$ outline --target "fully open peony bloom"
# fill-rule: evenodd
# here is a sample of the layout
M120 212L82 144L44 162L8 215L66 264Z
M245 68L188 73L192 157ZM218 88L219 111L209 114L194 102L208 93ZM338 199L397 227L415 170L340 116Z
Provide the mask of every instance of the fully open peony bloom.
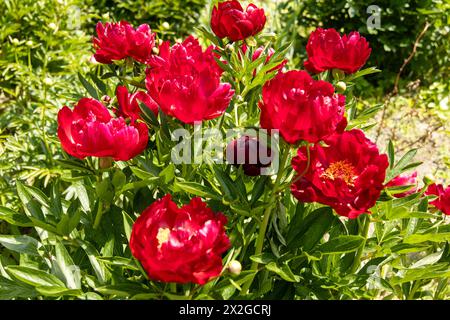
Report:
M65 151L72 156L82 159L88 156L101 157L111 157L118 161L127 161L144 151L148 142L148 127L143 123L134 123L128 126L123 117L113 118L106 107L97 100L88 98L82 98L75 106L73 110L65 106L58 112L58 136Z
M217 7L213 8L211 20L211 27L216 36L222 39L226 37L232 41L236 41L243 40L249 37L257 34L263 29L266 22L266 17L263 9L257 7L253 4L248 5L245 12L238 0L220 2Z
M411 187L410 189L404 192L400 193L394 194L394 197L399 198L401 198L412 194L416 192L417 190L417 172L415 171L412 173L405 173L398 176L393 179L386 184L386 187L406 186L410 185Z
M116 95L118 100L119 108L119 114L125 118L129 118L133 121L141 118L141 111L139 107L139 101L143 103L157 116L158 114L158 106L156 102L149 96L149 94L143 91L138 91L133 94L130 94L125 86L118 86L116 91Z
M374 206L382 191L388 162L387 156L379 153L377 146L365 137L363 132L355 129L331 136L325 140L328 146L323 146L319 144L310 147L310 164L307 168L307 154L306 147L299 148L297 157L293 159L292 164L297 173L301 174L291 186L292 193L299 200L305 202L316 202L331 206L339 215L354 218L363 213L368 213L370 208Z
M368 43L365 38L360 36L359 32L352 32L348 35L341 36L335 29L323 29L319 28L310 34L306 48L308 56L308 60L304 64L305 68L312 73L319 73L331 69L339 69L348 74L354 73L364 65L370 56L371 50Z
M427 189L425 193L425 195L436 195L438 198L429 203L434 206L445 214L450 216L450 186L445 187L441 184L431 184Z
M96 51L94 55L95 60L101 63L108 64L112 63L115 60L121 60L125 58L130 57L142 63L148 63L155 43L155 35L147 24L140 25L136 30L127 21L122 21L117 23L108 23L103 24L99 22L96 27L97 34L98 38L93 38L93 46Z
M199 198L192 199L190 203L179 208L171 199L171 195L167 195L153 203L142 213L133 226L130 242L131 251L134 257L139 260L144 268L152 279L168 282L204 284L221 273L222 267L222 260L221 256L230 246L229 240L225 232L226 217L221 213L215 213Z
M323 81L315 81L306 71L290 71L286 73L280 73L274 78L265 84L262 91L262 100L259 105L261 112L260 125L266 129L278 129L284 140L293 145L301 140L308 141L314 143L337 131L343 131L346 126L346 120L344 117L345 96L334 93L334 88L330 83Z
M272 152L271 148L265 145L265 144L255 137L247 136L243 136L230 142L227 147L226 154L227 162L237 166L242 165L244 173L249 176L256 176L261 174L263 168L270 167L272 159Z
M164 113L174 117L185 123L191 124L197 121L208 120L218 117L224 113L234 93L229 83L220 83L220 78L223 72L214 59L213 46L208 47L204 52L195 37L190 36L183 43L170 46L169 42L164 42L159 49L159 56L154 56L150 62L151 68L147 69L146 84L149 94L158 104Z

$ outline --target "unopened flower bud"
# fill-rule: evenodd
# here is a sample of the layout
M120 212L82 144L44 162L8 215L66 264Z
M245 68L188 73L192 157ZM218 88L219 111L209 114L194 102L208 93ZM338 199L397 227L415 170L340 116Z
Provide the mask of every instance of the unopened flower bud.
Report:
M18 45L19 44L19 40L17 38L13 38L11 41L13 45Z
M104 95L103 97L102 95L101 101L105 104L109 104L111 101L111 97L107 96L109 95Z
M28 47L32 47L34 43L32 43L34 42L30 40L26 42L26 44Z
M242 270L242 266L240 262L236 260L232 260L228 265L228 268L229 272L235 275L239 275L240 274Z
M166 22L163 22L161 26L162 28L168 30L166 29L170 29L170 24L169 23L165 21Z
M347 87L346 88L346 83L342 81L340 81L336 84L336 88L339 93L341 93L345 92Z
M160 54L159 53L159 48L155 47L152 48L152 53L156 55Z
M51 22L52 23L49 23L48 27L53 30L54 30L58 27L57 26L55 23Z

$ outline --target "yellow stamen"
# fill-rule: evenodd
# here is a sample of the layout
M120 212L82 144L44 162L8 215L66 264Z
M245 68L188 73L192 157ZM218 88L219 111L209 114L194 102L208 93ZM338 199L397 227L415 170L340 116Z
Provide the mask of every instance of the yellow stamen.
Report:
M355 169L353 165L347 160L338 161L333 163L323 172L322 177L332 180L336 180L334 179L338 178L342 180L349 186L354 186L354 179L356 178Z
M157 237L158 243L158 249L161 249L161 246L169 240L170 230L169 228L159 228L158 233L156 239Z

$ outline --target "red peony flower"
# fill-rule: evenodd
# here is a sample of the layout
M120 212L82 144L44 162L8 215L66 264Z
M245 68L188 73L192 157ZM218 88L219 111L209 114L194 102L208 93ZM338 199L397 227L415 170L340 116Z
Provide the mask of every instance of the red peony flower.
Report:
M211 27L216 36L222 39L226 37L232 41L236 41L243 40L249 37L257 34L263 29L266 22L266 17L263 9L257 7L253 4L248 5L245 12L238 0L220 2L217 6L213 8L211 20Z
M208 120L218 117L224 113L234 93L229 83L220 83L220 78L223 72L214 59L213 46L208 47L207 51L203 51L196 38L190 36L183 43L170 46L169 42L164 42L159 49L159 56L154 56L149 63L151 67L147 71L146 84L149 94L158 104L163 112L180 120L185 123L191 124L197 121Z
M261 46L256 49L252 55L252 61L254 61L258 59L264 51L265 46ZM275 50L273 48L269 48L268 51L265 61L265 64L269 63L271 58L275 54ZM278 65L268 71L269 72L280 70L287 64L288 60L285 59ZM247 45L244 43L241 48L243 53L246 54L246 53L248 49ZM255 78L256 74L256 70L254 70L253 75ZM239 60L241 57L239 51L238 54Z
M276 77L265 84L262 91L262 100L259 104L261 111L260 123L262 128L269 129L278 129L284 140L291 144L294 144L301 140L308 141L314 143L337 131L343 131L346 126L346 120L344 116L345 96L334 93L334 88L330 83L323 81L314 81L306 71L290 71L286 73L279 73Z
M429 203L434 206L445 214L450 216L450 186L448 186L444 190L444 186L441 184L433 184L429 185L425 193L425 195L436 195L438 198Z
M141 111L139 107L139 101L145 104L157 117L158 113L158 105L146 92L142 91L138 91L133 94L130 94L125 86L118 86L116 92L117 97L119 106L119 115L125 118L129 118L133 121L141 118Z
M230 142L227 147L226 154L227 162L236 166L242 165L245 174L249 176L256 176L260 175L263 168L270 167L272 159L272 150L267 146L256 138L248 136L243 136Z
M348 74L354 73L364 65L370 56L371 50L368 43L365 38L360 36L359 32L352 32L348 35L341 36L335 29L323 29L319 28L310 34L306 48L308 56L308 60L304 64L305 68L312 73L319 73L331 69L339 69Z
M75 106L73 110L65 106L58 112L58 136L65 151L72 156L82 159L88 156L101 157L111 157L118 161L127 161L144 151L148 142L148 127L143 123L134 123L128 126L123 117L113 118L106 107L97 100L88 98L82 98Z
M134 257L139 260L151 279L168 282L204 284L221 273L222 267L222 260L221 255L231 246L225 231L226 217L221 213L215 213L199 198L192 199L190 203L179 208L171 199L170 194L148 206L136 221L133 227L130 242L131 251Z
M103 24L99 22L96 27L98 38L93 38L93 46L96 51L94 55L95 60L101 63L108 64L112 63L113 60L121 60L125 58L130 57L142 63L148 63L149 60L152 54L152 50L155 44L155 35L147 24L140 25L136 30L127 21L122 21L118 23L108 23Z
M405 173L398 176L393 179L386 184L386 187L405 186L411 185L410 189L404 192L396 194L394 194L394 197L399 198L401 198L412 194L416 192L417 192L417 173L415 170L414 172L409 174Z
M328 146L323 146L319 144L310 147L310 164L307 168L307 154L306 147L299 148L297 157L292 160L293 167L300 175L291 186L292 193L299 200L305 202L316 202L331 206L339 215L354 218L363 213L369 213L369 209L374 206L382 191L386 170L389 164L387 156L379 153L377 146L365 137L363 132L355 129L331 136L325 140Z

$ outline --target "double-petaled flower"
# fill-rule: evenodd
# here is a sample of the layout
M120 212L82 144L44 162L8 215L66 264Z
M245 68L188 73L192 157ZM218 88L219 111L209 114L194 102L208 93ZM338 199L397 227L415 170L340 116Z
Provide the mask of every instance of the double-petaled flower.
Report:
M344 130L347 122L344 116L345 106L345 96L335 93L334 88L330 83L323 81L315 81L306 71L290 71L285 73L280 73L274 78L265 84L262 91L262 100L259 105L261 112L260 124L262 128L269 129L278 129L283 139L292 145L302 140L315 143L336 132Z
M429 203L438 209L443 213L447 215L450 215L450 186L445 187L441 184L431 184L427 189L425 193L425 195L434 195L438 198Z
M305 146L298 149L298 155L293 159L292 164L298 175L291 187L292 194L299 200L305 202L316 202L331 206L339 215L354 218L361 214L366 213L374 206L384 187L383 183L388 165L388 157L384 154L380 154L376 145L365 137L362 131L356 129L331 136L325 140L326 146L318 144L310 147L309 157Z
M141 63L148 63L152 53L152 50L155 44L155 35L147 24L143 24L135 29L127 21L122 21L117 23L104 23L98 22L96 27L97 35L98 36L93 38L93 44L95 51L94 57L97 62L107 64L130 57Z
M153 56L150 62L150 68L147 69L146 86L150 95L158 104L163 112L180 120L185 123L192 124L197 121L209 120L218 117L224 113L234 93L230 84L219 82L223 71L214 59L213 46L208 47L204 52L195 37L190 36L184 42L170 46L169 42L164 42L159 48L159 56Z
M253 4L248 5L245 12L239 1L235 0L217 3L219 4L213 8L211 20L211 27L216 36L220 38L227 38L232 41L239 41L255 35L262 31L266 22L266 17L263 9L258 7Z
M222 254L231 246L225 231L226 217L221 213L215 213L199 198L192 199L190 203L179 208L171 199L170 194L166 196L150 205L139 217L133 225L130 243L131 251L134 257L140 261L150 278L161 281L168 282L204 284L221 273L222 267Z
M304 64L305 68L312 73L318 73L333 69L339 69L348 74L356 73L366 62L370 56L371 50L368 43L365 38L361 36L358 32L351 32L350 34L342 36L334 29L327 29L317 28L309 37L306 48L308 59Z
M144 123L134 122L128 125L123 117L112 117L107 108L100 102L94 99L86 98L81 98L72 110L65 105L58 113L58 136L64 150L69 154L75 157L82 159L88 156L101 157L110 157L117 161L127 161L143 152L147 145L148 141L148 128Z

